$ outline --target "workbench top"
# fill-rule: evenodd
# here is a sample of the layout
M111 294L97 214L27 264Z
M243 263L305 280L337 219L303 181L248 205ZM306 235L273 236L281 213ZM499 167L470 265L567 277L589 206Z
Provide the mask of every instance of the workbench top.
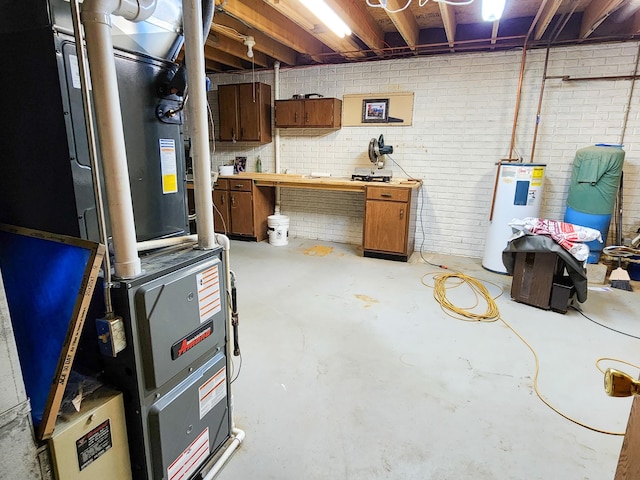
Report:
M309 175L244 172L229 176L220 176L219 179L226 179L230 180L239 179L250 179L258 186L278 186L283 187L315 189L364 192L367 187L374 186L397 188L420 188L422 184L422 180L416 179L392 178L389 182L367 181L352 180L348 177L314 177Z

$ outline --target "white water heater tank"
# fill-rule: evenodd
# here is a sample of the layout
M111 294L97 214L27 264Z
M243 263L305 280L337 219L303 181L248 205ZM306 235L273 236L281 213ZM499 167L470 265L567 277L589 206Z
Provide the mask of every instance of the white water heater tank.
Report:
M519 163L499 163L492 215L489 221L482 265L486 269L498 273L508 273L502 261L502 252L506 247L513 230L507 224L514 218L538 217L540 209L546 164Z

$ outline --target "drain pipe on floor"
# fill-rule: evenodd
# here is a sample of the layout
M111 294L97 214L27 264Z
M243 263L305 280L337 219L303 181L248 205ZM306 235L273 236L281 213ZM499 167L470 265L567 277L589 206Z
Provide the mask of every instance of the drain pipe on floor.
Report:
M235 426L234 416L232 407L230 412L231 424L231 434L230 439L231 441L222 454L202 478L202 480L212 480L219 472L235 451L242 443L245 437L245 432ZM226 267L225 278L228 291L227 296L228 300L227 305L228 313L227 332L233 332L232 317L231 290L231 275L229 267L230 251L230 240L226 235L220 234L216 234L216 240L222 247L224 251ZM228 338L226 351L227 359L227 371L230 371L229 367L233 353L232 343L230 340L232 334L228 333L227 338ZM231 391L227 392L230 396Z
M136 247L136 237L122 118L111 34L110 14L118 15L135 22L143 21L152 15L156 6L156 0L139 1L129 0L84 0L81 12L81 20L85 28L87 55L91 73L94 103L104 171L104 177L112 230L115 275L121 278L132 278L141 274L141 266Z
M275 173L280 173L281 166L280 165L280 130L276 125L275 130L274 146L275 166ZM280 62L276 61L274 64L274 100L278 100L280 96ZM275 196L276 194L276 202L274 214L279 216L280 212L281 191L280 187L276 186Z

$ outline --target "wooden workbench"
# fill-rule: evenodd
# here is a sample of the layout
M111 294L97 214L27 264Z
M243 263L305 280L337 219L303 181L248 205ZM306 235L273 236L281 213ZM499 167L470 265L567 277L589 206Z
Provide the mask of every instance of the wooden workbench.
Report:
M365 192L367 187L374 186L381 186L393 188L414 188L419 189L422 184L421 180L397 179L392 178L390 182L369 182L353 180L347 177L314 177L307 175L245 172L230 176L221 176L218 178L231 180L239 178L253 180L254 184L258 186L264 186L313 189L358 192Z
M276 187L363 193L365 200L363 238L363 250L365 256L407 261L414 249L415 231L417 212L417 197L422 184L422 180L412 179L393 179L389 182L371 182L352 180L346 177L314 177L307 175L245 172L228 176L219 176L213 194L213 202L216 208L216 226L225 225L223 231L234 237L244 237L261 241L267 237L267 217L272 214L275 198L274 191ZM217 222L219 216L221 222Z

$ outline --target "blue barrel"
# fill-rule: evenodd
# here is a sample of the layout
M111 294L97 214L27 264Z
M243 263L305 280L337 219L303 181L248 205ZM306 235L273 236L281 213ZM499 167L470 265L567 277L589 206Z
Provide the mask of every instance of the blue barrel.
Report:
M612 215L610 214L592 214L581 212L567 206L565 213L564 221L575 225L592 228L600 231L603 239L602 243L597 240L584 243L589 247L590 251L587 261L587 263L597 264L606 240Z

